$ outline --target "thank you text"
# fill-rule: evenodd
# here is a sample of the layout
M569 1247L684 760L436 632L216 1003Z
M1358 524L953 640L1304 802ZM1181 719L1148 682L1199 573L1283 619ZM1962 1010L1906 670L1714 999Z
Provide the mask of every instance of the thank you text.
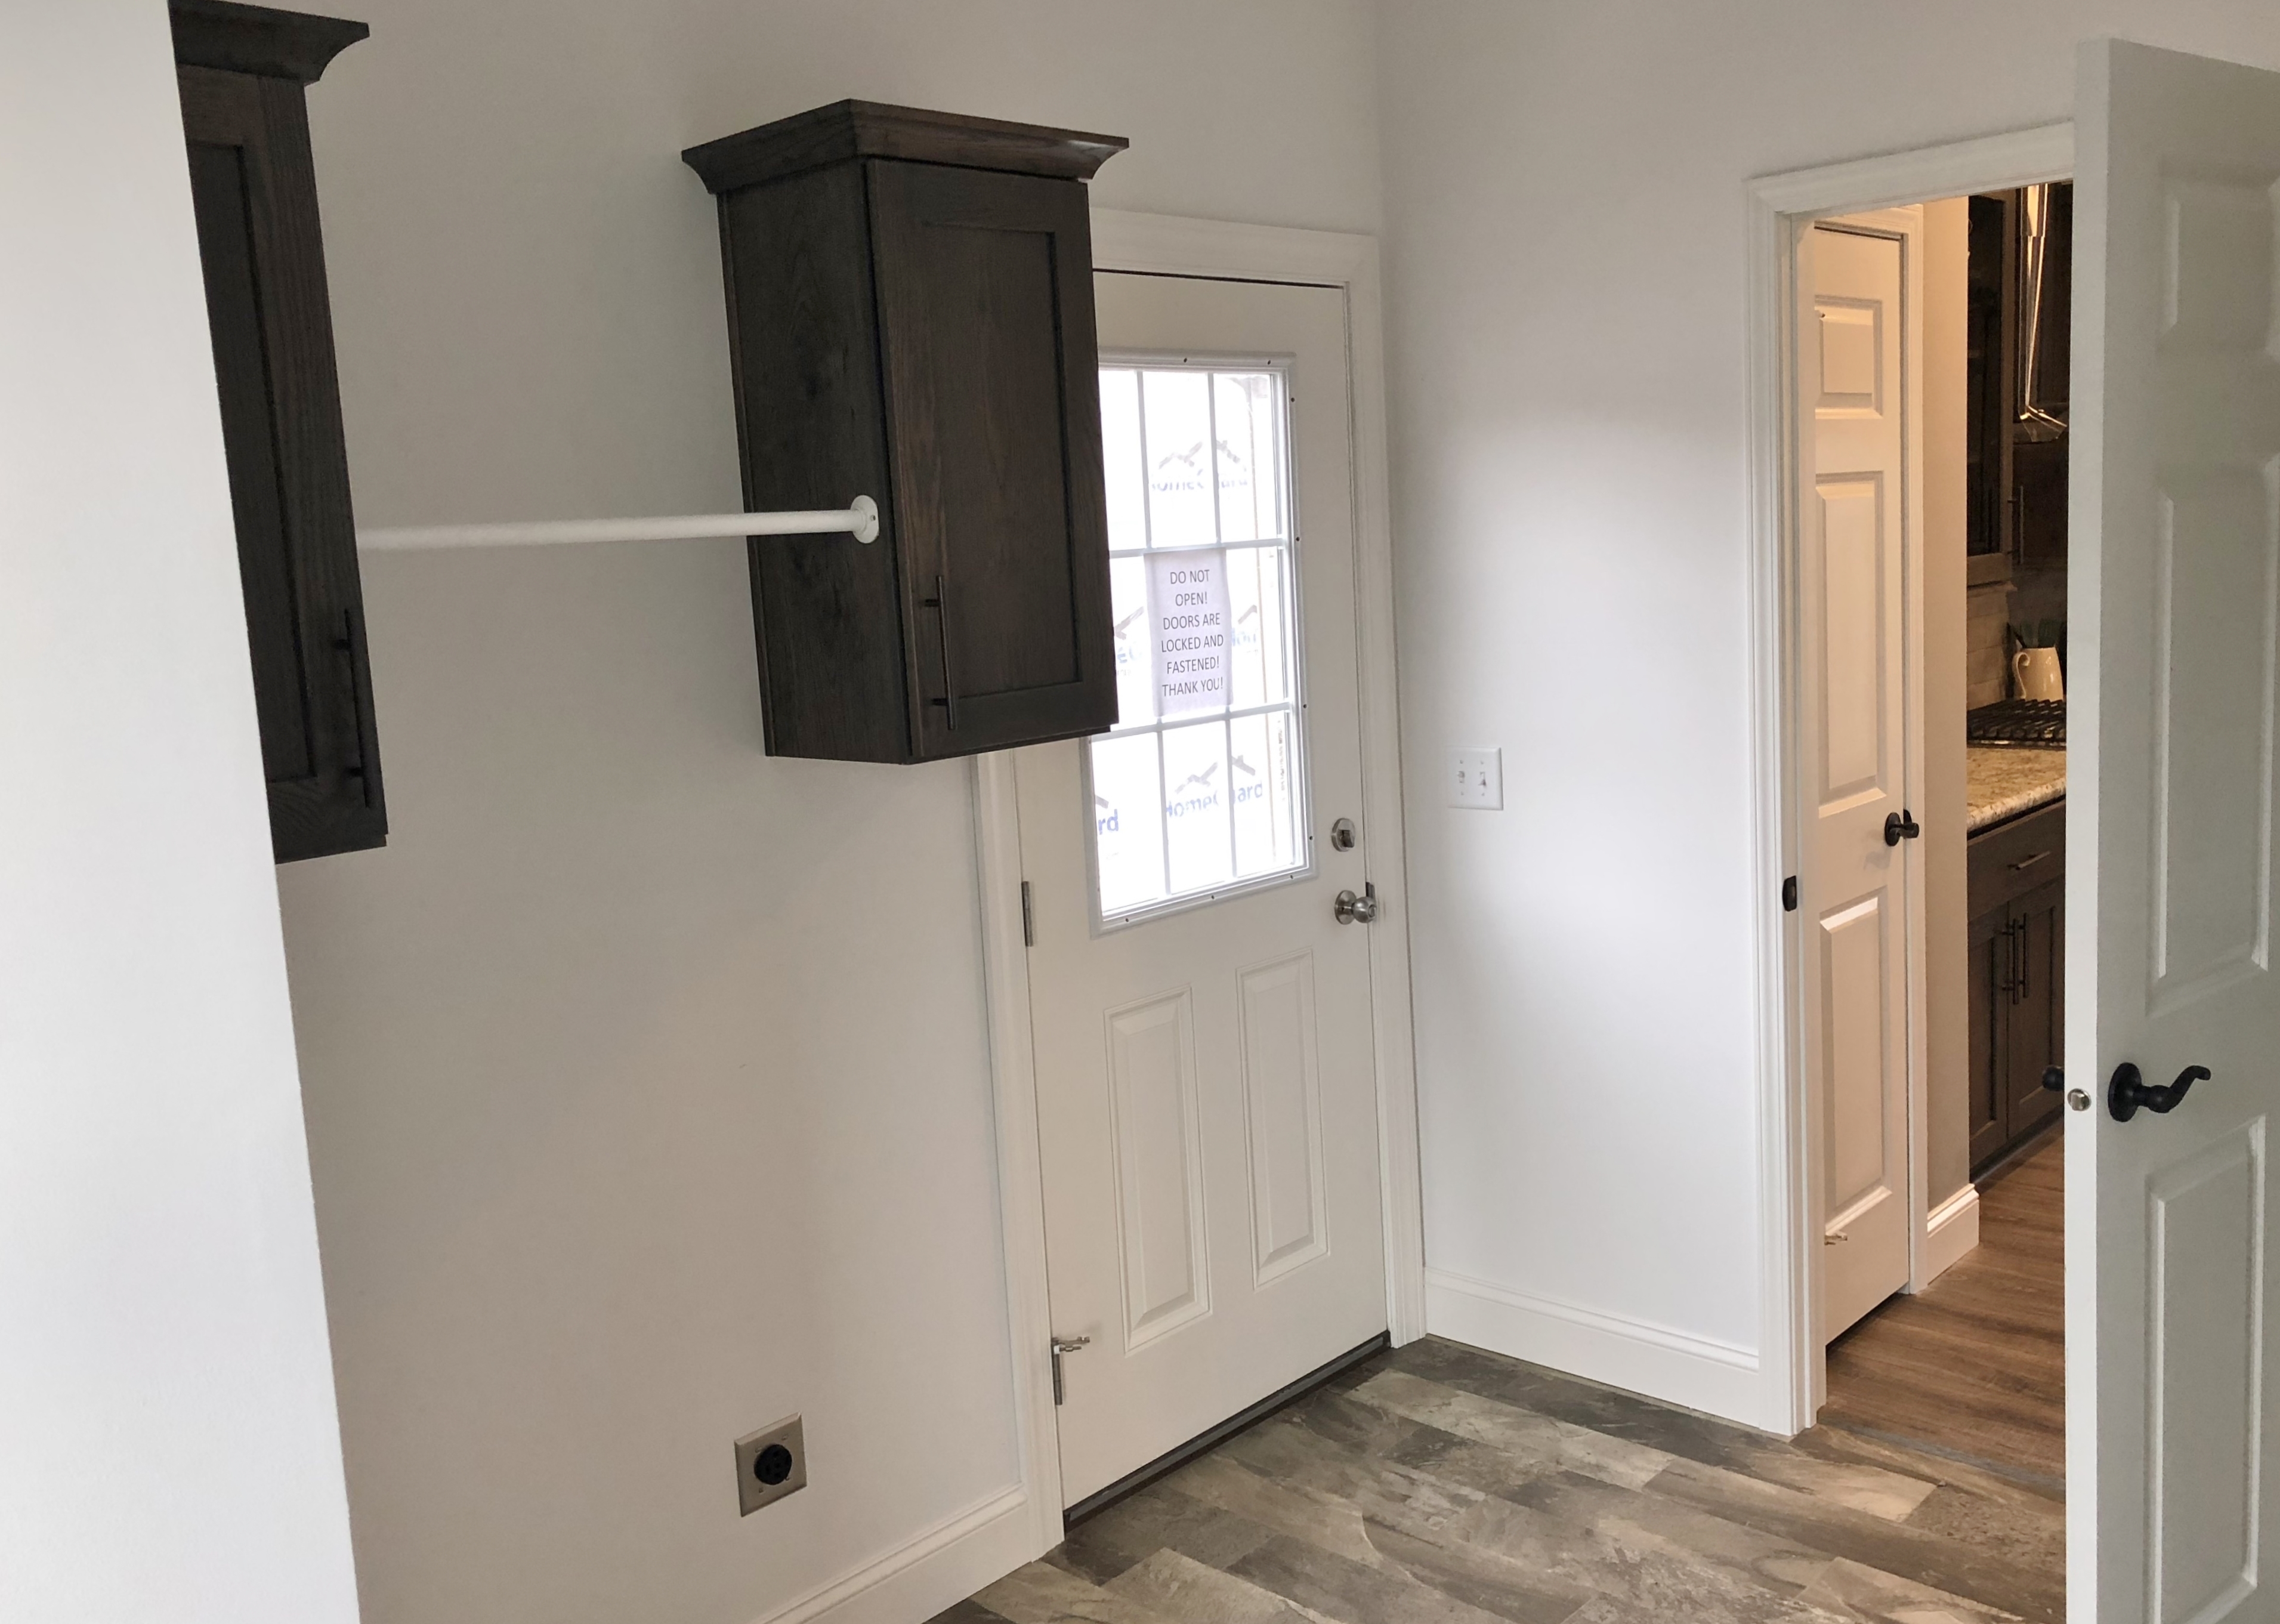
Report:
M1150 554L1150 608L1153 669L1159 715L1167 717L1190 712L1224 708L1228 702L1228 643L1229 605L1224 551L1218 549L1197 549Z

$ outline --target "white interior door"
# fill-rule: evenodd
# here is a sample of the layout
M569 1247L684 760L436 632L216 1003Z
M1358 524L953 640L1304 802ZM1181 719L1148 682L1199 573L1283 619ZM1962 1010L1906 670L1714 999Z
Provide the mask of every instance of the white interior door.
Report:
M1799 594L1801 721L1807 786L1800 867L1802 960L1808 1020L1808 1063L1814 1083L1816 1180L1823 1223L1821 1329L1825 1342L1909 1282L1911 1222L1908 1083L1913 1039L1911 947L1920 943L1910 807L1912 524L1907 425L1916 383L1906 366L1906 300L1916 211L1817 225L1802 234L1798 356L1803 441Z
M2266 1182L2269 1120L2280 1102L2280 990L2272 966L2276 580L2280 580L2279 74L2102 41L2085 47L2078 103L2070 634L2069 848L2096 859L2069 870L2068 1309L2071 1617L2117 1624L2280 1618L2280 1600L2266 1590L2279 1553L2261 1499L2276 1467L2263 1386L2276 1299ZM2194 1066L2212 1075L2123 1122L2108 1108L2111 1081L2125 1062L2164 1089Z
M1361 820L1351 437L1344 294L1336 289L1104 273L1097 280L1121 715L1113 735L1020 751L1016 765L1021 859L1031 904L1030 975L1051 1317L1057 1339L1090 1338L1061 1359L1059 1440L1065 1505L1081 1501L1384 1330L1387 1320L1367 922L1335 917L1337 894L1366 891L1369 840ZM1338 820L1354 824L1350 844L1332 839Z

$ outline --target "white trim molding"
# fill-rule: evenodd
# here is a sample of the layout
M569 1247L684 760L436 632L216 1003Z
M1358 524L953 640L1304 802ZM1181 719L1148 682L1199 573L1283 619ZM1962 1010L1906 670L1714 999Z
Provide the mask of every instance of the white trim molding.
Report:
M1930 1211L1927 1221L1921 1277L1910 1289L1922 1290L1978 1245L1980 1237L1980 1195L1976 1186L1968 1184Z
M1754 1412L1760 1384L1759 1357L1747 1348L1660 1325L1526 1293L1444 1270L1428 1269L1428 1298L1435 1334L1560 1371L1589 1372L1591 1379L1718 1416L1742 1416Z
M1426 1333L1426 1296L1397 698L1383 348L1377 244L1369 237L1100 210L1090 216L1096 269L1339 288L1345 295L1353 463L1364 821L1382 912L1369 934L1389 1330L1397 1345ZM974 1582L927 1609L905 1609L902 1617L926 1616L1049 1550L1063 1537L1062 1494L1048 1348L1051 1333L1028 967L1021 921L1020 828L1013 754L999 751L973 760L981 926L991 1050L1004 1250L1021 1485L995 1514L944 1535L942 1563L969 1541L989 1555L955 1563ZM782 1615L782 1624L820 1616L813 1611ZM859 1609L845 1619L865 1624L875 1615Z
M805 1624L828 1617L831 1624L907 1624L910 1620L931 1618L1030 1559L1028 1497L1019 1485L1001 1490L926 1529L901 1545L755 1620L755 1624Z
M1760 1148L1760 1357L1754 1402L1728 1412L1788 1435L1812 1425L1822 1382L1823 1351L1816 1332L1820 1215L1813 1199L1795 920L1781 908L1782 881L1798 871L1799 837L1792 658L1797 626L1790 556L1795 520L1792 308L1797 236L1810 220L2068 177L2074 168L2074 129L2069 122L1756 179L1745 187L1750 488L1752 721Z
M1031 1514L1030 1548L1012 1566L1050 1551L1064 1535L1059 1442L1052 1386L1044 1184L1039 1142L1029 982L1021 883L1020 828L1013 754L1001 750L972 758L986 1003L993 1075L993 1101L1018 1458Z

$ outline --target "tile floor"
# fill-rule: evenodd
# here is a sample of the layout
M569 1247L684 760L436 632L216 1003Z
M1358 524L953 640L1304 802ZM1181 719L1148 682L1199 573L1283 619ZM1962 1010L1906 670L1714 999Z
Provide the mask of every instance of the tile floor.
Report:
M1953 1624L2017 1618L2058 1624L2063 1609L2063 1505L2050 1494L1977 1468L1824 1426L1788 1443L1444 1341L1430 1339L1383 1354L1081 1526L1054 1551L940 1616L935 1624L1727 1624L1730 1620Z

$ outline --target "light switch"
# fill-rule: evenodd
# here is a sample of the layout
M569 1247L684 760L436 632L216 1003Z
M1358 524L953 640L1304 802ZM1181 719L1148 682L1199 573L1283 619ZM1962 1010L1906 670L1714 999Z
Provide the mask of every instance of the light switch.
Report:
M1499 810L1504 806L1500 749L1455 749L1450 752L1447 776L1449 804L1460 808Z

